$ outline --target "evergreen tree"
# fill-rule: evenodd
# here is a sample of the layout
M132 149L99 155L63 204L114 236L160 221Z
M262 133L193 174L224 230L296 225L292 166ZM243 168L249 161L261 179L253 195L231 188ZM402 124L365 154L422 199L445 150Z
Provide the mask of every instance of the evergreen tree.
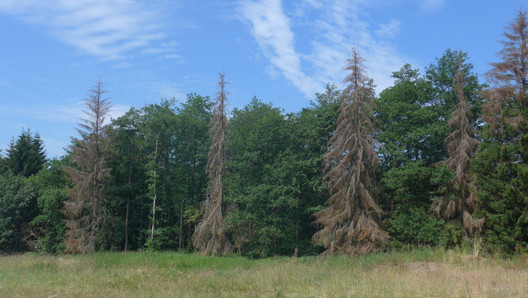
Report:
M107 135L108 124L105 124L105 117L111 107L109 100L103 97L103 84L100 79L95 87L90 90L90 95L85 101L87 118L83 119L77 130L82 138L78 140L74 140L74 144L70 146L71 150L70 158L76 166L65 169L74 187L69 190L70 200L65 202L63 210L68 219L66 223L66 250L71 253L85 253L94 252L96 248L96 238L109 219L107 207L108 200L106 187L110 177L110 169L106 166L110 145L110 141Z
M504 35L506 40L502 42L505 47L498 53L502 61L491 64L492 68L487 74L492 87L482 93L486 101L483 107L483 118L486 124L482 133L483 140L473 166L478 178L478 193L480 205L480 210L485 219L485 227L490 249L509 254L513 253L516 249L528 247L528 189L528 124L527 120L528 112L527 82L528 66L528 25L527 14L526 10L520 10L518 16L506 29Z
M21 134L16 141L11 141L10 148L8 151L8 162L10 170L16 175L21 175L25 177L29 177L36 174L42 167L46 160L43 143L38 133L32 135L29 129L27 131L23 130Z
M8 170L9 172L9 161L7 157L5 156L4 155L1 149L0 150L0 175L4 175Z
M223 182L226 171L226 160L225 145L228 123L225 110L225 105L227 100L225 88L224 73L219 74L220 80L218 83L220 90L216 99L216 106L210 122L210 129L209 133L211 140L211 147L208 154L208 160L206 170L209 179L206 200L203 204L204 213L203 218L198 224L193 235L193 244L195 248L205 255L218 255L222 256L231 252L233 248L226 237L223 222L223 214L222 207L224 192Z
M448 153L448 158L443 162L450 171L454 172L454 178L448 185L446 194L435 201L431 209L439 217L446 219L458 218L461 222L468 236L470 237L479 235L482 229L483 219L475 220L472 215L477 203L477 196L472 190L472 176L470 173L470 161L473 157L474 150L478 143L474 136L474 129L470 122L472 118L471 106L465 95L464 89L466 76L462 68L463 60L462 52L459 56L459 69L455 77L453 84L453 88L458 94L458 103L449 120L447 125L453 129L444 142Z
M342 254L357 255L373 251L385 246L388 238L387 234L381 230L375 218L383 213L376 200L374 188L375 184L375 175L378 165L378 156L375 150L376 142L372 135L375 129L373 122L374 93L372 80L368 79L364 73L362 59L354 48L352 58L347 60L346 70L351 72L343 81L349 85L343 90L341 97L342 104L339 110L339 116L335 133L330 140L330 145L324 158L327 172L324 178L327 180L331 196L326 203L328 208L315 214L316 219L315 223L323 225L323 229L313 235L313 242L322 243L326 250L324 254Z

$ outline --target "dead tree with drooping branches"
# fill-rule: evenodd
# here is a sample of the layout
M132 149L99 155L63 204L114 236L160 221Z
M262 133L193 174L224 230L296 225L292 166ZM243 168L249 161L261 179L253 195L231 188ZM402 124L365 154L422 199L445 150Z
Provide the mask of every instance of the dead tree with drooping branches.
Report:
M65 224L67 228L65 241L67 253L89 253L95 251L97 233L109 218L106 206L107 200L106 189L110 176L110 170L106 165L110 144L106 133L108 126L105 122L105 118L111 107L109 100L103 97L103 84L100 79L94 88L90 90L90 95L85 101L86 108L85 112L86 118L82 119L77 130L81 136L81 139L74 140L71 150L70 158L77 167L69 167L65 170L74 186L69 190L70 200L64 202L63 212L68 219Z
M464 89L465 85L465 74L462 69L463 58L460 53L458 71L455 76L453 84L453 88L458 97L458 103L449 120L447 125L454 129L445 140L445 144L449 157L444 162L448 169L454 172L454 179L449 182L446 195L436 199L431 208L437 217L441 217L447 220L450 219L459 218L468 236L472 237L480 234L482 230L483 219L474 219L472 215L478 199L476 193L472 191L473 174L470 173L470 162L473 157L478 141L474 138L475 134L474 129L470 122L472 115L470 103L466 97Z
M225 74L220 72L218 85L220 90L216 99L216 106L210 122L210 130L209 132L212 144L208 154L208 162L206 166L206 170L209 179L208 186L208 194L206 200L203 204L204 215L202 219L198 224L192 237L192 241L195 248L203 255L216 255L223 256L233 251L233 248L226 236L226 232L223 223L223 214L222 210L223 194L223 182L226 171L226 160L225 145L228 123L225 110L226 100L227 102L225 86L228 83L224 81Z
M348 85L343 91L340 98L342 102L338 111L339 115L335 132L329 143L329 147L324 157L326 174L324 178L327 182L331 196L326 203L327 208L315 214L315 223L324 226L321 230L314 234L312 240L317 243L321 243L326 249L323 254L339 254L358 255L374 251L385 246L389 236L380 229L377 220L383 212L377 203L373 190L375 182L375 172L378 166L378 156L375 150L376 142L372 135L375 129L373 111L375 105L373 99L374 93L372 80L367 77L363 66L363 60L354 48L352 58L347 60L345 69L350 72L343 81Z

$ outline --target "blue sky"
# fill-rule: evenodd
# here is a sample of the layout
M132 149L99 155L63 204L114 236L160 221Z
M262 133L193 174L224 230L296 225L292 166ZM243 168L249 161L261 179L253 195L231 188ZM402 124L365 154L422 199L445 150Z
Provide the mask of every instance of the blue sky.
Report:
M75 126L82 114L82 101L99 78L103 80L114 107L111 116L117 117L133 106L140 108L163 98L185 99L187 93L214 96L219 72L225 71L228 84L230 108L245 106L254 95L291 113L307 107L315 92L323 92L326 82L341 82L344 76L342 68L352 46L356 46L366 61L368 72L380 91L392 84L391 74L407 62L420 69L432 63L448 48L467 51L478 75L484 74L489 68L489 63L497 60L496 53L500 50L503 30L516 15L525 1L467 0L311 0L288 1L272 0L208 1L130 0L0 0L0 148L6 149L11 138L19 135L23 127L40 133L49 157L62 155L72 136L76 136Z

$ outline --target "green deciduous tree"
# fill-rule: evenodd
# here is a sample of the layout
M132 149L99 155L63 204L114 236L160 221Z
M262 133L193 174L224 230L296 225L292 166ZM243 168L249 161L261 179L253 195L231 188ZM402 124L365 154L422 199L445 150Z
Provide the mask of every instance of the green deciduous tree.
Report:
M242 254L254 257L262 257L278 255L314 254L316 249L309 239L316 232L311 216L315 211L320 211L329 191L322 179L324 173L321 167L328 142L335 129L340 93L335 86L329 85L325 93L316 94L316 101L298 113L283 114L279 109L255 99L242 109L234 109L227 145L229 157L229 174L227 178L226 198L231 204L228 216L226 220L233 235L235 246Z
M29 223L37 214L36 202L37 198L32 183L22 176L16 176L11 173L0 176L0 251L15 252L27 251L29 248L25 240L30 236L29 231Z
M61 211L64 202L69 199L68 186L68 182L64 171L66 166L71 166L71 163L66 157L59 159L52 159L45 164L43 169L30 179L36 193L37 197L38 214L30 223L29 229L30 233L28 240L32 249L49 253L62 253L65 249L64 239L66 227L64 222L65 218Z
M380 150L382 165L384 170L405 165L409 161L417 161L422 160L427 165L441 160L443 156L442 139L444 129L442 123L438 123L440 116L436 107L430 103L433 96L433 88L429 82L420 76L418 71L406 63L401 70L393 73L395 80L395 85L382 91L376 102L378 109L376 114L380 131L377 139L383 145Z
M211 145L208 133L212 114L212 108L213 104L209 97L206 97L195 94L189 94L186 102L182 103L178 111L178 118L176 134L177 136L175 149L177 150L176 161L178 168L178 175L174 178L182 187L179 197L179 224L178 247L183 249L190 246L192 241L191 238L200 214L200 204L206 199L207 180L206 167L209 149Z
M122 246L123 250L136 249L143 246L140 242L141 237L143 213L141 208L146 208L143 203L147 191L145 167L146 159L142 145L142 141L144 137L142 129L143 121L143 115L140 109L131 108L125 115L113 120L110 134L112 138L113 148L114 154L111 160L112 176L114 179L109 190L112 196L119 198L115 207L114 215L120 219L118 223L115 227L113 246Z
M232 206L229 211L226 219L226 223L233 234L235 248L240 252L247 255L262 257L280 253L285 255L286 245L292 250L288 237L291 230L288 219L290 208L295 204L295 200L284 194L285 189L278 184L272 173L280 163L280 155L288 146L286 130L288 123L279 109L254 98L251 102L242 109L233 109L226 148L229 156L228 161L229 174L226 180L226 199Z
M179 186L172 181L171 176L175 168L174 162L172 158L174 151L175 133L177 128L176 123L176 111L175 100L162 100L161 104L152 104L143 108L143 122L142 133L144 137L142 143L143 149L146 154L145 166L148 190L147 196L150 200L150 222L148 232L148 238L147 247L154 249L166 249L175 243L177 236L177 228L174 227L174 221L170 219L168 212L173 205L175 200L175 187Z
M481 114L481 107L483 100L479 93L485 86L480 84L477 75L473 71L473 65L469 62L469 54L459 50L455 50L447 49L440 58L436 58L436 63L430 64L426 69L424 77L432 86L432 96L430 99L431 105L436 106L439 113L441 122L448 121L454 109L457 105L459 101L460 92L454 88L453 83L458 72L464 73L463 93L470 105L471 117L469 120L470 125L474 126L478 125L477 120ZM447 134L451 131L447 129ZM458 63L462 60L462 64Z

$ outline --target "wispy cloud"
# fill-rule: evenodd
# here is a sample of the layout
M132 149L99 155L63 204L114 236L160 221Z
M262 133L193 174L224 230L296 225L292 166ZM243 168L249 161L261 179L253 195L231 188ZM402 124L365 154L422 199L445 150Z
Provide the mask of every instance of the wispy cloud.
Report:
M426 12L433 12L440 9L444 6L445 2L445 0L419 0L418 3L419 3L422 10Z
M392 38L398 35L400 30L400 21L399 21L395 19L391 19L388 23L382 24L379 27L375 32L379 37L384 38Z
M44 121L48 123L65 124L70 124L73 126L83 118L84 118L86 113L82 112L86 109L84 101L76 101L69 104L57 104L35 105L28 106L14 105L0 105L0 115L4 114L4 115L12 117L17 115L22 116L29 121L36 120ZM108 114L107 120L118 118L129 110L130 106L127 105L113 104L111 109Z
M324 6L319 11L317 22L320 29L316 33L313 56L320 73L318 77L321 80L341 82L344 74L340 71L346 58L350 55L351 47L355 46L366 60L367 72L377 86L378 93L393 83L392 72L398 70L404 63L409 62L408 58L397 52L390 40L399 33L399 21L392 20L376 29L366 20L362 18L363 12L369 9L369 2L361 0L352 1L342 0L327 0Z
M294 35L291 29L289 19L283 12L280 0L265 0L261 1L241 1L240 11L245 21L249 24L252 34L268 59L275 68L280 70L284 76L289 80L302 92L309 97L319 90L322 85L321 83L306 75L301 68L301 59L294 46Z
M186 96L186 93L182 91L182 87L178 83L166 81L144 81L141 86L145 89L150 91L153 97L149 98L149 100L157 101L162 98L165 99L169 99L174 98L178 100L185 100Z
M147 54L158 55L160 58L165 59L174 59L181 58L180 55L176 54L176 48L177 44L174 40L170 42L166 42L156 47L150 47L146 48L141 51L142 54Z
M127 52L140 48L146 48L154 41L163 38L164 34L156 22L157 12L134 0L51 0L47 1L33 0L2 0L0 4L0 12L16 15L29 22L43 25L52 34L65 43L70 45L85 53L107 59L116 59L123 58Z
M374 79L378 92L392 84L391 74L410 60L397 52L390 41L399 34L400 22L395 19L391 19L381 25L371 24L362 17L364 12L370 8L370 2L366 0L305 0L293 6L291 14L284 8L280 0L242 0L239 5L244 21L249 25L251 33L260 46L264 54L269 60L274 71L268 71L269 75L276 76L276 69L310 99L314 93L322 91L322 86L328 82L341 82L344 75L342 71L344 63L350 54L352 45L356 47L367 61L366 65L370 76ZM308 30L309 34L303 33L310 38L309 47L301 50L295 47L295 34L299 30ZM301 28L296 27L291 24L300 24Z
M18 105L0 105L0 118L5 119L15 119L16 123L10 123L12 130L20 130L23 128L32 128L35 123L45 123L52 124L51 129L44 126L44 130L38 130L44 142L46 152L49 157L56 157L64 154L64 150L69 144L66 140L75 133L74 129L81 120L86 117L84 111L86 108L83 101L72 101L67 104L52 104L24 106ZM123 115L131 108L128 105L114 104L105 119L106 123ZM3 144L4 149L8 144Z

